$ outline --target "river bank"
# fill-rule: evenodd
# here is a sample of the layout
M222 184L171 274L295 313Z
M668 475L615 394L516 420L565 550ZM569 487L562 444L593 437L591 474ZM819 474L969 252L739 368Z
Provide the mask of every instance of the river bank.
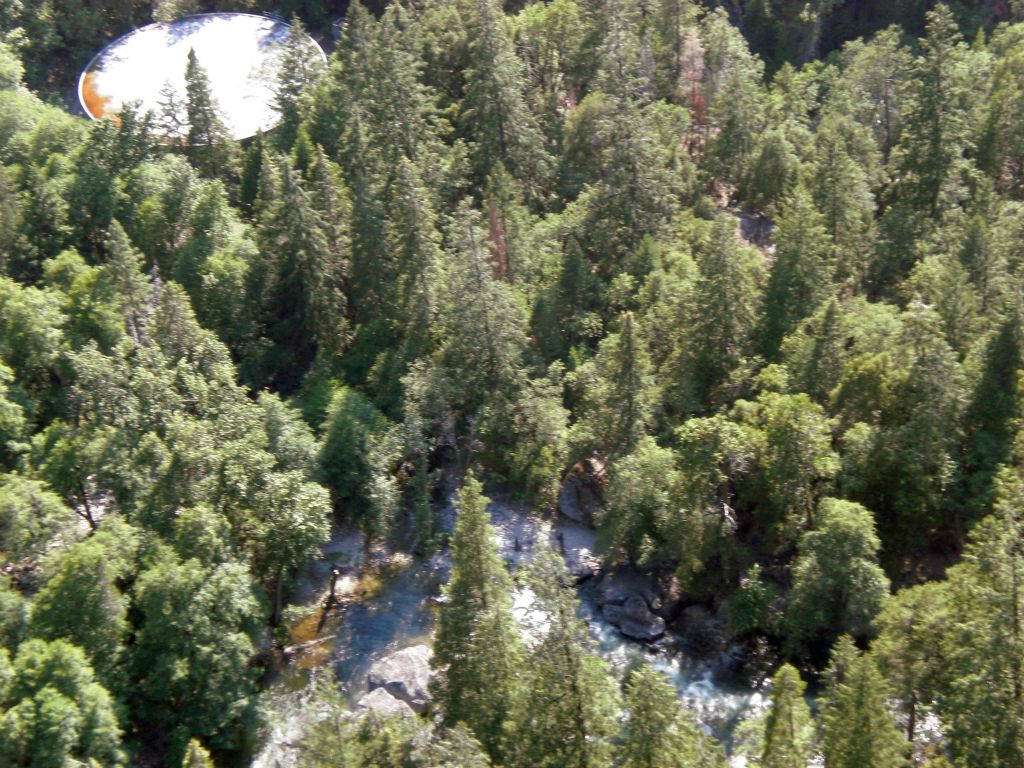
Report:
M295 764L295 745L314 713L310 711L312 680L315 676L332 675L352 706L367 692L367 676L372 665L394 652L420 644L430 645L437 604L450 567L447 550L425 560L398 554L384 555L371 572L365 568L362 540L357 531L339 530L323 548L323 557L305 568L292 600L291 615L304 614L293 626L289 649L260 699L266 728L252 762L253 768L289 768ZM642 642L625 636L609 618L607 586L597 572L596 531L563 518L553 523L537 518L515 503L498 499L489 506L501 553L513 572L526 561L542 538L562 549L569 569L579 576L580 613L590 630L599 654L621 675L634 659L644 657L673 680L682 703L692 709L704 727L728 745L736 724L766 706L766 696L729 668L720 657L700 658L688 651L681 639L669 632L654 642ZM336 584L337 604L324 621L321 615L332 566L341 572ZM529 595L517 594L517 611L529 613Z

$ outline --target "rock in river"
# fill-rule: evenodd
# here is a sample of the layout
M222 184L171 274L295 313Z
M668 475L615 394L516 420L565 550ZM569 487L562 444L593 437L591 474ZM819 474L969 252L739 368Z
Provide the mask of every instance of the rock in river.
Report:
M393 698L408 705L413 711L421 713L426 710L430 703L429 683L431 674L430 665L431 649L425 645L416 645L399 651L388 656L375 663L369 670L368 683L371 692L382 689Z
M638 640L651 641L658 639L665 633L665 623L662 618L652 613L644 599L638 595L632 595L626 599L622 605L604 604L602 611L605 619L617 626L624 635Z

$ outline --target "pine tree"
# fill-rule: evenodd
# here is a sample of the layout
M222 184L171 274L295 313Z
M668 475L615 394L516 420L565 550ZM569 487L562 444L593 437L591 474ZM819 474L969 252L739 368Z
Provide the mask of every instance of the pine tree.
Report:
M764 328L761 334L762 352L768 360L774 359L785 336L794 329L798 322L811 313L830 294L834 268L833 245L825 229L823 217L815 208L810 196L801 184L783 202L781 217L773 238L776 244L776 254L765 295Z
M490 500L482 495L482 484L469 472L462 487L457 507L456 529L452 543L452 574L445 591L446 600L439 612L432 664L437 672L434 684L444 723L452 727L461 722L466 724L494 759L501 757L504 723L520 692L523 661L521 629L512 612L512 581L497 549L494 530L488 521L487 506Z
M616 685L606 664L597 655L592 647L587 628L577 614L578 605L571 579L561 556L548 547L543 547L535 556L529 581L534 594L536 614L544 618L535 630L538 636L526 659L523 694L511 719L507 752L511 756L505 764L527 768L559 768L566 765L584 768L608 768L612 762L612 740L618 730L617 717L618 705Z
M761 768L806 768L810 756L813 731L810 711L804 699L805 686L796 669L785 663L773 677L771 693L771 707L765 722L764 749L761 760Z
M1021 765L1024 757L1024 587L1024 486L1011 470L1004 470L998 479L998 498L994 513L976 524L961 563L949 570L951 621L947 623L949 657L944 661L945 672L937 714L948 727L949 746L956 766L988 766L1002 768Z
M925 37L920 41L922 52L910 70L914 87L903 118L904 130L895 160L902 180L893 190L894 199L902 205L911 207L915 215L935 219L940 213L943 188L963 161L963 153L971 147L973 82L970 62L971 52L963 40L956 21L947 5L939 4L927 14Z
M197 59L194 51L190 49L185 74L186 98L186 113L188 124L186 147L189 160L200 174L208 178L230 179L235 174L236 156L236 147L225 124L216 102L211 93L209 80L205 70Z
M596 358L577 374L584 384L582 415L575 431L574 439L583 450L597 451L605 455L622 456L631 453L651 423L658 392L652 374L649 356L645 347L644 335L632 313L627 312L620 317L618 332L602 339Z
M699 259L700 276L697 285L694 306L700 308L695 313L692 333L695 339L690 375L696 382L699 395L712 400L731 372L735 371L750 351L751 336L757 322L760 302L759 273L762 269L760 257L739 244L734 221L728 216L720 215L715 221L709 241Z
M467 20L468 60L460 121L464 134L473 144L471 160L478 184L482 184L497 163L501 163L521 183L528 200L537 205L543 200L549 181L551 159L544 147L543 137L525 101L525 85L521 60L517 57L498 3L493 0L473 0L471 17Z
M945 634L950 621L948 610L951 599L946 583L931 583L906 588L887 598L875 622L879 633L871 648L872 656L876 659L883 674L893 687L893 692L905 717L907 741L913 745L917 736L917 728L923 714L937 698L942 679L948 671L944 644Z
M715 765L718 749L711 739L703 734L691 714L682 708L677 699L677 691L664 674L645 662L628 673L625 685L625 702L628 715L618 756L623 768L696 768Z
M492 256L480 216L465 200L455 215L450 233L453 251L447 256L448 294L441 316L444 340L443 363L455 387L455 396L460 412L470 417L478 414L484 405L511 401L524 383L522 361L526 343L526 317L514 288L496 277Z
M887 704L889 690L873 659L865 655L857 655L855 651L852 657L844 660L842 674L833 677L827 690L827 701L822 715L823 731L822 746L826 768L902 768L906 763L906 743L899 731Z
M835 248L836 279L854 292L860 291L867 276L873 236L876 204L871 188L872 180L871 174L879 162L868 129L855 123L849 118L835 116L823 120L816 133L817 155L810 183L816 206L823 216L825 229ZM856 150L867 157L857 157Z
M149 281L143 273L141 258L132 246L124 230L118 221L114 220L110 226L107 244L108 258L105 269L108 278L117 291L126 329L136 343L142 343L146 338L146 328L149 309L146 304L150 291Z
M261 299L265 335L275 342L274 354L268 361L268 374L287 386L294 386L313 360L318 346L329 344L345 326L344 286L346 261L343 254L333 254L324 230L325 226L300 178L287 161L280 159L276 165L280 188L272 201L265 197L260 224L260 246L265 265L259 278L266 281Z
M303 95L315 81L323 67L321 54L311 42L300 19L294 15L279 56L277 81L274 90L274 105L281 118L274 137L277 148L282 151L288 151L294 144L302 118L301 101Z

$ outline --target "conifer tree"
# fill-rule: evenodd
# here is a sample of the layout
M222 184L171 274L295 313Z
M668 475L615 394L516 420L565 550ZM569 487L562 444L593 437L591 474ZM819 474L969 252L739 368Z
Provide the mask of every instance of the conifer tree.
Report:
M346 263L344 255L332 252L325 230L324 221L314 207L310 194L303 186L298 173L282 158L276 165L280 188L274 199L264 196L260 225L260 246L265 265L258 278L265 281L262 298L263 322L266 336L275 342L275 356L268 360L268 374L282 382L289 381L291 387L314 359L317 346L330 343L345 326L344 291Z
M809 708L804 700L805 685L794 667L785 663L773 677L771 693L771 707L765 721L764 750L761 759L761 768L806 768L810 756L813 727Z
M186 138L186 147L189 160L199 173L208 178L218 178L225 180L232 178L235 172L237 150L223 119L216 101L211 93L209 80L205 70L196 57L194 50L190 50L185 73L186 97L185 111L188 123Z
M301 101L303 95L315 81L323 66L321 55L311 42L300 19L293 15L287 36L282 46L278 68L278 76L274 91L274 105L281 118L274 135L276 146L282 151L288 151L294 144L302 118Z
M944 684L940 692L938 715L948 725L950 749L956 766L982 765L1003 768L1021 764L1024 759L1024 590L1024 537L1024 486L1011 470L1003 470L998 479L998 499L993 513L975 525L962 562L949 571L951 622L947 623L949 656L945 663Z
M575 430L574 440L584 450L596 450L606 455L621 456L631 453L650 425L658 394L652 374L649 356L645 347L644 337L632 313L626 312L620 318L618 332L607 337L600 344L596 358L578 374L584 385L582 410L583 414Z
M612 740L618 729L616 719L618 707L617 689L607 666L592 649L587 627L577 616L578 603L568 571L560 555L545 545L535 556L529 579L541 625L533 630L539 635L526 660L523 694L511 721L507 751L511 756L507 764L529 768L559 768L566 765L584 768L608 768L612 762Z
M718 749L711 739L703 734L691 714L679 706L676 689L665 676L647 662L629 671L625 685L625 703L628 714L619 753L620 764L625 768L708 768L719 763Z
M517 57L498 3L493 0L473 0L471 15L467 22L468 62L460 120L465 136L473 142L472 163L478 183L482 183L499 161L520 182L528 199L535 204L542 202L549 180L551 159L544 146L543 137L525 101L525 85L521 60Z
M446 601L440 608L432 664L437 672L434 684L444 723L451 726L464 722L494 759L501 757L504 722L520 694L523 657L521 629L512 612L512 580L499 554L487 512L488 499L482 493L482 487L471 471L466 477L459 496L455 534L452 543L452 574L445 591Z
M523 385L522 357L526 346L526 317L514 288L497 277L492 255L480 215L464 201L454 217L451 231L452 251L447 256L448 291L441 318L444 334L443 363L450 373L457 405L462 414L471 417L479 413L484 404L508 403Z
M760 303L759 273L762 268L758 257L739 243L734 222L727 216L721 215L715 220L709 240L699 259L700 276L697 284L695 306L701 308L694 319L694 357L691 370L700 396L710 398L750 352L751 337L757 322Z
M765 295L764 328L761 334L762 352L769 361L775 357L784 337L794 328L799 321L809 314L829 295L834 271L833 247L824 225L823 217L815 208L811 197L801 184L783 201L782 212L775 234L776 254Z
M972 53L963 40L956 21L947 4L938 4L927 16L925 35L921 42L922 52L911 68L911 81L914 85L903 116L904 132L895 158L902 182L895 187L894 200L913 209L916 215L933 219L938 217L943 189L950 177L963 163L963 153L971 147L973 86L970 60Z
M857 654L851 645L844 646L843 658L833 665L828 685L822 719L823 729L822 746L826 768L900 768L906 764L906 743L899 731L887 704L889 688L871 657Z
M906 740L913 745L922 716L937 697L943 679L948 672L945 644L945 636L950 618L948 611L950 596L946 583L931 583L905 588L887 598L875 622L879 633L871 648L871 652L884 676L891 684L906 721Z

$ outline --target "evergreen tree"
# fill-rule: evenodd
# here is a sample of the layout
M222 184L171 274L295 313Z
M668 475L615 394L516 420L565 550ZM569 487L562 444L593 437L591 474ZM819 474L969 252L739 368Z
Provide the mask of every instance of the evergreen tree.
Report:
M903 121L905 128L895 159L902 181L895 187L900 205L911 207L919 216L938 218L943 189L963 164L963 153L971 147L973 73L970 63L971 53L961 36L956 22L948 6L939 3L927 16L925 36L921 41L921 54L911 67L911 81L915 85L907 102Z
M899 768L906 763L906 743L899 731L887 705L888 687L870 656L856 654L855 649L851 658L842 659L840 665L833 664L833 675L829 682L822 718L823 730L822 747L826 768L862 768L867 765L876 768Z
M61 766L75 762L119 766L126 762L121 746L121 731L113 700L108 691L96 681L92 670L81 649L61 639L48 643L34 638L21 644L12 665L5 649L0 649L0 760L4 765Z
M543 202L549 180L551 159L544 147L544 140L524 99L525 87L521 60L517 57L498 3L493 0L473 0L466 30L468 42L464 94L460 119L464 134L472 143L472 164L477 179L480 184L499 162L521 183L529 200L536 204Z
M490 500L482 495L482 486L470 472L463 484L457 508L456 530L452 542L452 573L445 591L446 601L440 609L432 663L437 673L434 683L444 722L450 726L465 722L494 760L503 755L502 743L504 724L521 691L524 654L520 626L513 615L511 599L512 582L495 544L493 528L488 521L487 506Z
M274 200L265 200L260 223L261 254L266 262L259 279L266 281L262 293L264 334L275 343L274 354L268 361L267 372L272 379L286 386L296 387L298 379L311 363L319 346L330 343L345 326L344 284L347 265L344 255L332 252L323 221L299 176L285 160L278 163L280 188Z
M715 220L709 241L699 258L700 277L697 284L695 307L701 308L695 313L693 333L696 339L691 373L701 400L711 400L720 397L718 390L749 354L751 337L757 323L760 303L759 274L762 269L759 256L740 245L735 229L735 223L729 216L721 215Z
M534 594L537 614L543 618L535 631L538 636L526 659L523 694L511 719L506 765L545 768L571 765L583 768L608 768L612 763L612 740L618 731L616 719L618 700L616 686L607 666L592 649L586 625L577 616L578 604L570 577L561 556L546 546L534 556L529 583Z
M321 54L311 42L300 19L293 15L280 55L277 83L274 89L274 105L280 117L275 136L276 145L282 151L288 151L295 142L302 117L301 98L317 78L322 68Z
M833 247L824 225L824 221L804 187L800 185L783 201L782 214L773 237L776 244L775 260L765 293L764 328L761 334L763 355L770 360L775 357L784 337L805 317L809 314L830 294L834 269Z
M950 619L947 608L950 596L944 584L923 584L901 590L894 595L887 597L877 618L878 637L872 645L871 652L876 659L884 676L891 684L906 721L906 739L913 745L917 736L918 725L938 695L942 680L946 673L945 633Z
M677 700L677 692L665 675L646 662L629 671L625 685L625 703L628 714L623 741L619 749L619 758L623 768L709 768L721 762L716 744L702 732L690 713L681 708Z
M632 452L650 425L658 393L652 376L649 356L645 348L643 335L632 313L627 312L620 317L618 332L605 338L600 344L596 358L577 374L583 385L582 417L574 429L573 439L583 452L597 451L605 455L622 456Z
M976 524L962 562L949 571L951 622L947 623L949 657L944 661L944 684L938 699L938 715L949 727L949 742L955 766L987 765L1001 768L1019 764L1024 757L1024 627L1021 617L1024 606L1021 585L1024 574L1024 553L1022 549L1022 484L1008 469L999 476L998 499L994 513Z
M796 669L785 663L773 677L771 693L771 707L765 721L764 750L761 759L761 768L805 768L810 757L813 732L810 711L804 699L805 686Z
M209 80L205 70L196 57L194 50L190 50L185 73L187 130L186 139L187 154L194 168L204 177L228 180L234 176L236 161L236 148L216 102L211 93Z

